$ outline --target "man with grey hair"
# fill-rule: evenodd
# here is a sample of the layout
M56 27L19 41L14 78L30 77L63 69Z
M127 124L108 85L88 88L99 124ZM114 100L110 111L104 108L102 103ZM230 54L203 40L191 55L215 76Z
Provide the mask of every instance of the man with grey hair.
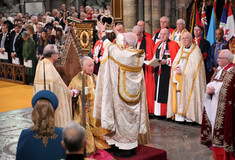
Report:
M223 49L219 54L217 58L218 64L219 66L212 77L211 82L207 84L206 97L204 103L204 109L201 130L201 143L208 146L213 145L214 158L228 156L234 152L234 149L230 149L234 144L234 134L232 130L235 121L232 119L234 111L235 111L234 106L234 94L231 93L234 92L234 68L233 59L234 55L227 49ZM228 87L229 81L231 81L231 85ZM233 91L229 91L228 88L233 89ZM234 156L231 156L231 160L235 158Z
M71 93L70 91L57 71L54 66L53 63L58 60L59 54L56 45L55 45L50 44L46 45L43 51L43 53L44 59L38 62L37 69L36 67L36 72L34 82L34 93L36 93L41 90L46 89L51 91L56 94L59 100L58 108L55 112L55 125L58 127L64 127L66 126L68 122L72 120L72 116Z
M84 151L86 143L86 130L81 125L74 121L72 121L67 124L67 126L63 129L62 142L61 141L62 146L66 149L66 160L70 160L74 159L79 160L83 160L84 158Z
M88 107L88 109L86 109L86 117L87 123L86 121L87 138L89 142L86 147L86 152L89 154L95 153L96 149L106 149L110 148L108 144L106 142L103 137L104 134L108 133L108 131L102 128L100 124L100 120L93 118L93 111L95 95L96 81L96 76L97 75L93 74L94 68L94 63L93 59L88 56L84 56L81 60L82 71L77 74L71 81L68 87L72 92L74 97L78 96L77 107L74 112L74 120L79 123L82 124L82 94L79 93L83 90L82 85L82 78L84 74L84 78L85 86L84 85L85 92L85 99L86 107ZM99 130L99 132L96 131Z
M152 38L155 43L156 44L160 39L160 30L164 28L167 28L170 32L171 33L172 33L174 29L168 27L169 23L169 21L168 17L164 16L163 15L160 19L160 28L155 31L155 33L154 33Z
M143 49L145 52L145 61L150 61L153 57L154 54L153 53L154 43L152 39L152 38L144 36L143 33L143 29L139 26L134 26L132 30L132 32L136 34L138 38L137 49ZM153 69L152 67L147 65L143 64L143 69L145 77L146 93L147 97L147 101L148 109L149 113L152 113L151 108L154 108L154 88L151 86L154 86L154 82Z
M205 89L206 91L206 85L205 68L203 58L199 47L192 41L193 39L191 33L187 32L183 34L182 41L182 45L177 53L172 65L171 70L171 80L170 80L168 97L167 106L167 118L175 117L175 121L182 123L187 122L195 122L201 125L202 119L202 111Z
M187 32L188 32L186 28L185 30L185 21L182 19L178 19L176 23L177 27L173 32L170 39L176 41L179 45L181 48L182 38L183 34Z
M137 26L140 26L142 28L143 32L143 36L146 37L152 38L152 35L146 32L145 31L145 22L142 20L141 20L137 22Z
M33 24L34 32L38 32L37 31L38 17L36 16L32 16L31 19Z
M160 61L158 66L154 66L154 69L155 87L151 87L153 91L153 99L154 103L152 107L149 112L160 118L165 118L167 111L167 104L168 92L170 76L171 67L173 62L180 47L179 46L175 41L169 40L169 37L170 33L168 29L165 28L160 30L160 41L157 42L154 47L153 51L154 57L159 59Z
M115 151L114 155L121 157L130 157L136 154L135 148L138 146L138 135L147 133L146 120L146 115L147 111L146 102L145 84L142 66L143 64L145 55L143 50L137 50L135 47L137 43L137 37L135 33L129 32L124 34L124 41L123 48L121 48L117 45L110 42L105 33L105 26L98 21L97 26L102 33L102 37L105 48L104 49L103 60L101 64L98 76L94 109L94 117L101 120L101 126L112 131L104 136L108 144L118 147L118 150ZM118 33L113 26L115 34L119 34Z

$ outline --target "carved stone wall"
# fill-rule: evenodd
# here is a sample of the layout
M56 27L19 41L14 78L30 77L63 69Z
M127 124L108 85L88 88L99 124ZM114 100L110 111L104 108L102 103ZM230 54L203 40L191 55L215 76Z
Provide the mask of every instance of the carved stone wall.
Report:
M20 12L20 1L18 0L0 0L0 10L2 13L10 15L15 13Z

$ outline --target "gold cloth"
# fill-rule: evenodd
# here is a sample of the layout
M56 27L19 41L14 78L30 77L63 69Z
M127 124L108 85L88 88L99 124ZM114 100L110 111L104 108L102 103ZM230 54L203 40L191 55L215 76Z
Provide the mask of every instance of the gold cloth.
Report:
M84 76L85 83L85 87L89 87L89 91L88 95L85 96L86 108L86 133L87 139L86 137L87 142L86 151L88 154L92 153L96 151L96 149L106 149L110 148L106 141L104 140L103 135L109 132L109 131L101 127L100 121L97 119L93 118L93 112L94 100L95 94L94 94L96 86L96 76L93 74L90 76L84 73L85 77ZM74 114L74 120L82 124L82 98L81 94L80 94L77 101L78 107L75 111ZM70 83L70 86L74 89L79 89L82 91L82 72L79 73L74 77Z
M190 48L189 52L184 51L184 46L181 47L178 52L172 66L170 82L169 87L168 104L167 109L167 118L170 118L177 114L185 117L192 121L196 122L200 124L202 123L203 104L206 87L205 69L203 60L201 52L198 46L194 42ZM181 77L174 71L177 66L183 57L186 62L183 71ZM176 102L176 91L180 91L180 99L179 104L177 107ZM173 81L173 77L178 81L177 86Z
M51 91L57 96L59 103L57 108L55 112L55 125L58 127L64 127L66 126L68 122L72 120L72 99L70 90L68 88L57 71L53 65L53 63L49 60L45 58L44 60L38 62L37 69L36 67L36 72L34 82L34 94L39 91L44 89L44 74L43 63L45 63L45 73L46 85L46 89Z
M113 144L121 149L130 149L134 148L138 146L138 135L139 137L139 142L147 143L149 139L149 128L148 122L147 107L145 86L145 82L142 67L144 60L144 56L143 52L132 47L127 48L123 49L114 44L110 43L107 38L104 42L104 50L103 59L101 63L97 83L96 94L94 108L94 117L101 119L102 128L103 127L112 131L105 136L106 139L109 144Z

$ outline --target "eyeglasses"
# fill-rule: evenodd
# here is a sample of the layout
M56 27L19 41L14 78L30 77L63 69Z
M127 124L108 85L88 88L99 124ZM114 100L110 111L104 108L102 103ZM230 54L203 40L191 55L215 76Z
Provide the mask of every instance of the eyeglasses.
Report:
M217 57L217 59L227 59L229 58L221 57Z
M182 40L187 39L187 40L191 38L189 37L183 37Z

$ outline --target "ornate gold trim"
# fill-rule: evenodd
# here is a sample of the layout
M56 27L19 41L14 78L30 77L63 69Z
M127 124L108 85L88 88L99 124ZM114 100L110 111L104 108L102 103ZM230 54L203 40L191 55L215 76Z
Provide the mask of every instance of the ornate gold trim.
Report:
M187 106L185 114L185 117L187 113L189 108L189 105L192 93L194 87L194 83L196 78L201 64L203 60L203 58L202 58L199 63L197 67L196 72L194 76L192 86L190 92Z
M110 59L115 62L115 63L119 65L119 67L123 70L133 72L140 72L142 68L143 67L132 67L122 64L116 60L111 56L109 56L109 60Z
M33 136L36 140L41 139L42 139L42 143L43 143L45 147L47 147L48 141L49 138L53 140L57 140L56 139L58 136L58 134L54 134L51 136L44 136L36 134Z
M137 99L133 100L129 100L126 98L125 98L121 92L120 87L120 78L121 80L120 75L120 70L121 70L119 67L118 81L118 87L117 85L118 89L118 93L120 98L126 103L130 105L134 105L138 103L139 103L139 102L141 95L142 94L139 95Z
M130 94L126 89L126 71L123 71L123 90L126 95L131 98L137 98L135 97L140 96L140 89L137 94L133 95ZM121 74L121 72L118 73Z
M86 48L89 44L89 35L87 31L85 30L83 30L80 35L80 43L82 47L82 48ZM84 43L83 39L84 33L86 37L86 43Z
M191 52L187 52L183 51L184 47L185 46L182 46L180 58L179 59L175 65L177 65L181 59L181 58L183 54L184 53L188 53L187 61L186 61L184 69L182 73L183 76L184 75L184 71L185 72L188 61L188 58L192 52L193 52L196 47L196 43L193 43L193 45L194 45L190 51ZM183 80L184 77L182 76L181 79L181 84L179 90L182 90L182 86ZM179 106L181 103L181 94L180 97Z

